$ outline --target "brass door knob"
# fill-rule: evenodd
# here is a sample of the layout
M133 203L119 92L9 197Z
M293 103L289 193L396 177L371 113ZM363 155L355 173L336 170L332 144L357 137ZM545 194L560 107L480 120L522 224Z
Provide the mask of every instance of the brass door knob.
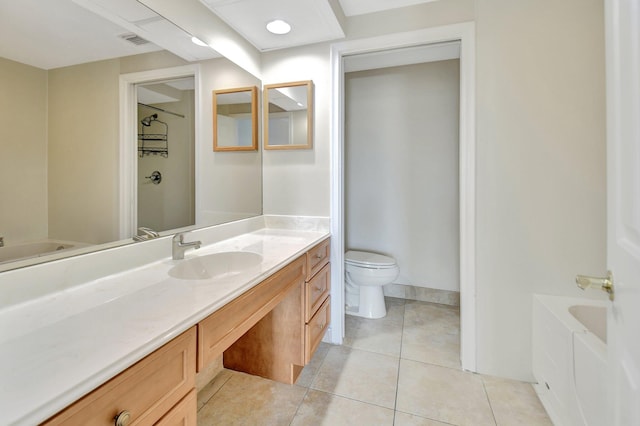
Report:
M609 270L606 277L596 277L581 275L576 275L576 282L577 286L583 290L590 288L599 288L609 294L609 299L613 302L615 293L614 291L613 274Z
M130 423L131 419L131 413L126 410L124 410L116 415L114 419L114 422L115 426L126 426Z

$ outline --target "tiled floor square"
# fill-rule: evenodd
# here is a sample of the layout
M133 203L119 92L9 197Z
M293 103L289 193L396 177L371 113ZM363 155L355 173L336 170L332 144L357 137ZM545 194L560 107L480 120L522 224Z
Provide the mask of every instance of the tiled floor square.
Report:
M384 407L393 409L395 404L396 389L398 369L398 358L343 346L333 346L329 351L316 377L311 386L314 389Z
M411 301L405 305L405 319L402 338L401 358L406 359L456 368L460 368L460 329L459 308L425 302Z
M495 425L493 415L486 395L481 377L477 375L445 367L438 366L407 360L401 360L398 385L397 410L427 418L457 425Z
M259 377L242 373L232 372L232 376L226 381L221 389L198 412L198 425L289 425L303 399L307 388L296 386L286 385Z
M387 312L387 316L380 319L371 319L348 315L345 316L346 323L345 328L345 334L343 345L358 349L399 357L403 330L404 316L404 300L391 298L386 298Z

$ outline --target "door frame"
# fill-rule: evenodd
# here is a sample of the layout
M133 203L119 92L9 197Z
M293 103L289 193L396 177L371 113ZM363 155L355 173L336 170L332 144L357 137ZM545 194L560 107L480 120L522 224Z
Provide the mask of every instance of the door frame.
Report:
M331 204L330 211L332 240L331 244L332 284L332 326L328 337L332 343L341 344L344 336L344 242L345 236L344 217L344 79L343 58L350 55L445 42L460 41L460 49L459 175L460 227L461 363L464 370L477 372L476 303L476 257L475 250L476 190L475 91L475 24L471 22L457 24L337 43L331 46L331 89L332 95L331 108Z
M143 83L188 77L194 77L194 99L195 141L194 152L198 152L202 140L200 127L202 109L200 91L200 68L199 64L189 65L123 74L119 77L120 107L120 130L119 153L120 176L119 187L119 239L126 239L136 234L137 224L137 176L138 172L137 153L138 114L137 109L137 95L136 86ZM196 178L195 197L195 211L197 217L199 198L199 186ZM198 162L197 159L194 163L194 175L198 176Z

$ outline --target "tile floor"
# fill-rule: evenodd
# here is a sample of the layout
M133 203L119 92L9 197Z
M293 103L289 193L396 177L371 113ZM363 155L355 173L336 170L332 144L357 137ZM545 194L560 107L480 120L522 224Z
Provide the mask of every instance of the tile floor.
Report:
M396 425L400 426L421 425L431 426L454 425L552 425L530 384L463 372L459 364L459 309L449 306L401 299L387 298L388 315L383 319L373 320L347 316L344 346L322 344L310 364L306 366L295 385L287 385L225 369L198 394L198 425Z

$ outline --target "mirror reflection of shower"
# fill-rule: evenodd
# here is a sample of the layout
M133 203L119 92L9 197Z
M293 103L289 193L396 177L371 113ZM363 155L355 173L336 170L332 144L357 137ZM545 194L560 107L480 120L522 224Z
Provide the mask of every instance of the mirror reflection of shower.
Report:
M194 225L195 221L195 104L194 79L190 77L176 80L158 81L138 85L136 89L138 100L137 118L138 126L138 175L137 196L138 204L136 229L143 227L151 229L157 232ZM150 179L154 174L163 176L161 180Z

